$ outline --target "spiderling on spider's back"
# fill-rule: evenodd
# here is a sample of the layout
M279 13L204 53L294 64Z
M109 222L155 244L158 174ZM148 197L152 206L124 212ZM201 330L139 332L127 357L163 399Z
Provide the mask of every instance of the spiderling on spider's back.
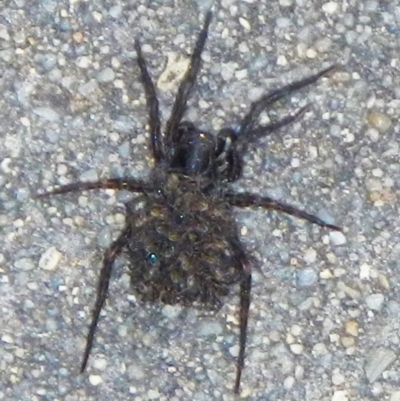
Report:
M332 66L306 78L270 92L251 104L249 111L240 122L238 131L225 127L216 136L197 128L190 122L183 120L187 102L200 68L201 57L213 13L207 12L203 27L198 36L188 69L179 88L170 116L162 133L156 92L138 41L134 41L137 60L146 97L149 120L151 147L155 165L147 181L129 178L107 179L96 182L73 183L41 194L36 198L44 198L57 194L96 189L123 189L136 193L137 197L126 204L126 224L119 236L105 252L98 285L96 300L81 367L81 373L85 370L92 347L100 313L106 300L112 268L116 258L123 250L127 251L132 286L145 301L159 301L169 304L191 305L195 303L211 309L217 309L233 284L240 284L240 343L234 392L239 393L242 370L244 365L251 286L251 268L244 249L239 239L238 229L232 214L233 207L255 207L279 211L332 230L341 230L336 226L325 222L313 215L271 198L247 192L237 193L230 189L230 183L241 178L244 152L259 139L295 121L307 110L306 106L278 120L262 126L258 121L260 113L289 94L314 83L320 78L333 72L336 67Z

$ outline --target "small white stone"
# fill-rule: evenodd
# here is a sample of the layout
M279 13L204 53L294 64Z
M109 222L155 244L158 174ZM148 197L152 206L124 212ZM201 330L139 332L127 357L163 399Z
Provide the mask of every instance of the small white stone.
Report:
M158 390L156 389L150 389L152 390L148 390L147 395L149 400L152 400L160 398L160 394Z
M89 381L93 386L97 386L101 384L103 381L102 377L99 375L89 375Z
M251 30L251 26L247 19L243 18L244 17L239 17L239 22L241 26L247 30Z
M279 5L282 7L290 7L292 5L293 1L291 0L279 0Z
M241 80L247 77L248 73L248 70L246 69L241 69L243 70L239 70L235 72L235 75L236 79Z
M14 342L13 338L9 335L8 334L4 334L1 338L1 340L5 343L9 344L13 344Z
M298 168L300 165L300 160L297 158L293 158L291 162L291 166L294 168Z
M390 401L400 401L400 391L396 391L392 393L391 396Z
M371 269L369 265L365 263L360 266L360 273L359 275L360 279L368 280L370 277L370 271Z
M340 385L344 383L345 379L344 375L339 372L334 372L332 376L332 383L335 385Z
M169 53L167 56L167 63L166 67L162 73L161 73L157 82L157 86L160 90L164 92L168 92L175 88L176 88L177 84L181 81L185 74L190 62L190 59L179 56L173 53Z
M311 248L310 248L305 251L303 259L305 263L310 264L314 263L316 261L317 253L315 249Z
M43 253L39 261L39 268L50 271L55 270L58 264L61 259L62 255L55 247L50 247Z
M325 13L332 14L336 12L338 8L338 3L333 1L330 1L322 5L322 9Z
M103 371L106 369L107 365L107 361L105 358L96 357L93 361L93 367L98 370Z
M302 330L302 328L298 325L293 325L290 330L291 334L296 337L297 337L301 334Z
M290 376L286 377L283 384L285 389L288 390L290 390L293 386L295 384L295 380L293 376Z
M329 269L326 269L322 271L319 276L320 276L321 279L326 279L324 280L330 279L334 277L332 273Z
M307 49L306 54L307 58L314 59L316 58L317 54L316 50L312 48L308 48L310 49Z
M76 64L79 68L84 68L84 69L88 68L91 64L91 61L89 57L85 56L82 56L77 59Z
M296 355L298 355L302 354L304 348L302 344L291 344L290 347L291 352Z
M329 232L329 237L332 244L332 245L337 246L344 245L346 242L346 238L344 234L342 232L338 231L333 231Z
M279 55L281 56L278 56L276 64L280 66L286 66L288 63L286 57L283 55Z
M331 401L348 401L347 392L346 390L341 390L339 391L335 391L331 399Z
M384 301L384 295L380 293L376 293L370 295L365 298L365 302L367 306L370 310L379 311L380 311L383 305Z

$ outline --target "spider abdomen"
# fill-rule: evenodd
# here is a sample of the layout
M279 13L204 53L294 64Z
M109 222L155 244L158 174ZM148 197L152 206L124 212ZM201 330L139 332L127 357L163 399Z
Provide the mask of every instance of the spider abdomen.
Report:
M212 190L205 192L200 177L191 177L175 173L165 173L157 172L157 190L147 194L143 204L129 218L129 224L133 227L128 246L132 286L137 290L144 300L160 300L165 303L172 304L178 303L191 304L196 301L208 308L217 308L220 304L220 297L227 294L229 285L240 280L240 266L235 258L234 241L237 236L236 224L232 218L230 207L219 194Z

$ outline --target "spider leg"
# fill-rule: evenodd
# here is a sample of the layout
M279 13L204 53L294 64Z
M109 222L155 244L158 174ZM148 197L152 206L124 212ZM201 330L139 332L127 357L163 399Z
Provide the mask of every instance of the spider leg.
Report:
M186 109L186 104L200 68L201 60L201 55L204 48L208 33L209 26L212 18L212 12L210 11L206 14L203 27L197 39L191 58L189 67L179 87L172 110L171 115L166 125L166 137L169 145L171 146L177 142L177 137L176 139L178 125L181 121Z
M239 349L239 353L237 363L237 370L234 388L234 393L237 394L239 393L242 371L244 367L245 353L247 335L247 331L249 312L250 304L251 284L252 280L250 264L248 262L242 249L240 249L241 255L240 262L242 266L243 277L240 286L240 326Z
M245 151L249 144L259 138L267 135L278 129L291 123L297 119L307 111L310 105L306 105L293 113L286 116L280 120L266 125L258 126L248 131L245 136L238 138L238 134L233 129L225 128L220 131L217 136L217 143L216 154L218 166L218 172L219 176L232 182L239 178L241 176L243 165L243 161L240 155Z
M161 132L161 126L159 108L159 103L154 85L150 75L148 71L146 62L142 54L140 43L137 38L134 45L137 56L137 61L141 74L141 79L145 92L149 117L149 121L151 140L152 151L156 164L159 164L165 158L163 138Z
M341 231L341 228L335 225L326 223L320 218L305 211L280 202L266 196L261 196L245 192L243 193L228 193L225 195L227 200L232 206L241 207L261 207L265 209L275 210L281 212L306 220L311 223L337 231Z
M285 116L281 119L277 121L271 122L270 124L257 126L247 131L245 140L247 144L241 143L241 145L249 146L247 145L260 137L264 137L273 132L283 127L292 123L302 116L310 107L310 105L306 105L292 113Z
M87 333L86 344L84 354L80 369L80 373L84 373L93 344L95 332L97 328L99 317L107 296L112 269L115 259L121 252L131 232L131 226L126 226L123 231L107 250L105 254L101 271L98 283L95 306L92 312L92 318L88 334Z
M140 180L132 179L126 179L106 179L95 182L79 182L65 185L51 191L50 191L35 195L35 198L39 199L55 195L94 189L117 189L122 190L124 189L133 192L143 192L147 189L148 185L144 182Z
M281 88L272 91L263 96L258 100L251 104L250 110L241 122L238 136L243 136L243 140L247 140L247 133L251 131L260 113L266 108L294 91L296 91L314 83L322 77L334 72L339 67L333 65L315 74L298 81L293 82ZM293 121L289 119L285 124L279 126L279 128Z

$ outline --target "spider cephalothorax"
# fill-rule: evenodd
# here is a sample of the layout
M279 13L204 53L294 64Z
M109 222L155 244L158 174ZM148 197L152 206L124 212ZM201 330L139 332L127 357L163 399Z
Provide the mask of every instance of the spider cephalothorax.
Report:
M268 197L246 192L237 193L231 190L229 184L241 177L243 154L250 144L297 119L305 112L306 108L302 108L278 121L263 125L258 122L261 112L292 92L314 83L321 77L333 71L335 67L329 67L316 74L268 93L252 104L249 111L239 124L239 129L224 128L216 136L198 129L190 122L182 121L190 93L200 68L200 58L205 44L212 15L208 12L194 49L188 70L179 88L170 117L162 133L156 92L138 41L134 41L137 59L148 107L151 144L155 165L147 181L129 178L107 179L96 182L74 183L36 196L41 199L56 194L101 188L123 189L139 194L126 204L127 215L126 224L122 232L105 253L99 281L96 301L81 368L83 372L87 364L100 314L107 296L111 271L116 257L124 250L128 253L132 287L147 301L159 301L170 304L199 305L213 309L218 308L232 284L240 284L240 346L234 392L238 393L244 363L251 285L251 268L239 238L238 231L232 212L234 207L257 207L283 212L333 230L340 230L337 226L325 222L313 215Z

